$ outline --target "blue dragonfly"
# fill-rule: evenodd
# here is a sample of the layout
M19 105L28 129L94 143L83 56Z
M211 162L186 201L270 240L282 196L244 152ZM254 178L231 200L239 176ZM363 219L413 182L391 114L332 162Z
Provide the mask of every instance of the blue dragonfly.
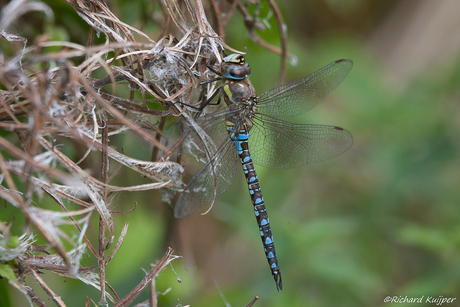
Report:
M273 88L258 97L249 79L251 70L243 55L231 54L223 59L218 71L208 64L208 68L220 76L210 81L220 80L221 84L217 91L220 96L218 104L223 97L225 107L211 114L198 118L190 128L185 146L199 150L207 157L205 164L185 187L175 206L174 214L176 218L185 218L200 208L210 204L231 185L237 173L238 157L243 168L266 256L278 291L282 288L282 280L271 229L267 212L256 172L253 163L270 168L292 168L329 159L341 154L351 147L353 142L351 134L342 128L334 126L290 123L276 118L297 116L309 111L321 101L342 82L353 66L352 60L338 60L304 78ZM213 144L201 150L200 144Z

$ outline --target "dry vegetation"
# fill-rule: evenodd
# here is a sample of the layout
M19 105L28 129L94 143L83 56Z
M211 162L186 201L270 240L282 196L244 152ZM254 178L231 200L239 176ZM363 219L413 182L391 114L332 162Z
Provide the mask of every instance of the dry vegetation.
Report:
M156 40L139 30L119 20L102 1L66 1L91 27L87 46L61 41L50 41L46 34L30 43L23 37L8 32L8 27L21 15L28 11L39 10L51 15L51 10L43 3L14 0L4 7L0 28L1 39L25 43L15 56L0 55L0 127L3 131L0 140L1 197L7 206L16 206L26 219L23 236L12 236L10 230L15 221L1 222L0 251L1 275L26 296L31 305L46 306L49 299L59 306L66 305L39 275L47 271L70 278L75 278L101 291L100 305L129 306L146 286L152 285L150 300L143 305L155 306L154 277L171 261L177 258L170 249L139 284L125 298L120 298L105 278L105 268L118 251L128 230L127 223L121 230L112 220L113 211L113 192L166 189L165 199L169 200L184 186L181 179L184 172L179 155L172 155L180 143L168 147L161 140L166 117L178 117L187 121L200 114L186 105L198 105L216 89L216 82L200 85L203 80L217 77L206 68L206 62L214 56L220 63L224 49L237 52L223 42L226 24L234 14L242 14L247 30L247 34L259 44L281 55L285 64L286 56L286 38L282 19L274 2L267 1L276 17L281 33L281 50L266 43L255 32L264 28L258 17L258 3L252 3L249 11L247 2L234 0L206 2L204 7L201 1L166 1L155 4L148 21L164 26L163 36ZM135 134L152 148L152 161L140 161L117 150L112 137L129 131ZM152 181L147 184L121 187L109 184L110 180L116 177L120 167L127 167ZM75 161L65 154L61 144L84 144L87 151ZM90 170L83 170L80 165L91 151L101 151L102 162ZM30 274L48 294L48 298L38 297L23 278ZM99 216L98 234L94 235L98 242L91 242L87 233L92 213ZM98 266L84 267L79 260L87 252L98 261ZM39 205L46 197L55 202L55 210L45 210ZM117 96L117 88L129 86L130 98ZM76 237L61 228L63 224L72 225L80 234ZM97 34L103 34L106 44L94 45L92 38ZM148 108L146 102L159 101L163 107L159 110ZM91 77L96 70L105 71L107 77L98 80ZM109 175L109 162L120 166ZM143 100L133 100L135 92L142 93ZM212 16L215 31L205 15ZM60 47L58 52L49 52L51 46ZM38 235L47 245L36 244ZM69 211L69 203L81 209ZM105 252L112 246L112 253ZM284 75L284 63L280 69ZM106 84L106 91L100 90Z

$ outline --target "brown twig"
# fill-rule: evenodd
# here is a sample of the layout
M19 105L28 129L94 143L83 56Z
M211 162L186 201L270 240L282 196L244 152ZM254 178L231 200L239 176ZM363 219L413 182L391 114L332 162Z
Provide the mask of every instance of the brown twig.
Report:
M212 14L217 25L217 31L218 35L222 37L223 36L225 35L224 24L222 18L222 14L219 8L219 7L218 3L214 0L211 0L211 3L214 14Z
M105 276L106 268L105 251L108 247L105 241L105 232L106 226L102 217L100 217L99 222L99 255L98 259L99 273L99 277L101 289L101 298L98 304L101 305L107 305L106 295L105 288ZM108 167L109 163L108 158L108 133L107 118L104 110L101 114L101 122L105 124L102 129L102 172L101 177L104 184L108 184ZM107 204L107 191L104 191L102 195L103 195L103 202Z
M34 303L37 304L38 307L47 307L47 304L38 297L35 293L31 287L27 286L24 287L27 293L27 294Z
M150 292L149 299L150 307L157 307L157 298L156 293L155 278L152 278L150 282L150 286L149 288ZM152 263L150 269L151 270L155 269L154 268L154 266Z
M258 296L253 297L255 298L245 307L252 307L254 304L259 298Z
M141 292L149 285L151 280L169 263L173 250L169 247L168 250L161 260L156 264L153 270L151 270L147 276L129 293L122 299L113 306L118 307L127 306L134 301Z
M62 301L61 297L57 296L52 289L48 286L34 269L31 270L31 271L34 278L51 299L60 307L64 307L66 306L64 302Z
M278 28L280 33L281 49L281 58L280 77L280 81L279 79L280 84L284 84L285 80L286 69L287 49L287 27L283 20L283 18L279 9L274 0L267 0L268 3L270 7L274 13L275 18L277 22Z

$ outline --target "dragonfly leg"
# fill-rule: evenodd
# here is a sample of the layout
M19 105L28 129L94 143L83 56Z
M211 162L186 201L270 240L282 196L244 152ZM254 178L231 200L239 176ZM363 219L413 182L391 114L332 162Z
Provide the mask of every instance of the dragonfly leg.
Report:
M221 73L215 70L210 64L212 61L216 59L215 55L214 57L213 55L208 61L206 64L206 67L211 71L216 74L216 75L221 76Z
M194 109L200 111L206 107L208 105L216 105L220 104L221 100L221 97L219 96L218 101L215 103L211 103L211 101L215 98L217 94L219 94L219 90L216 90L209 99L206 100L201 106L197 107L180 101L172 102L167 102L166 105L171 106L169 105L174 105L178 103Z
M217 90L211 95L211 97L206 100L206 102L199 107L198 110L201 110L208 105L216 105L220 104L221 100L221 96L219 96L218 101L215 103L211 103L211 102L216 96L221 91Z
M212 79L206 80L200 83L201 85L205 85L212 82L219 81L223 78L219 77L218 78L214 78Z

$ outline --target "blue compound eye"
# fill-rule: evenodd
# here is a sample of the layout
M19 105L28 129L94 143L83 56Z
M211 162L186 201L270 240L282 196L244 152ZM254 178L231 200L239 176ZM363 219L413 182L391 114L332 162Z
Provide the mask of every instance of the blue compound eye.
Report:
M221 67L221 73L223 77L231 79L235 79L239 80L243 79L247 77L251 74L251 70L249 64L245 60L243 56L238 54L233 54L224 58Z

